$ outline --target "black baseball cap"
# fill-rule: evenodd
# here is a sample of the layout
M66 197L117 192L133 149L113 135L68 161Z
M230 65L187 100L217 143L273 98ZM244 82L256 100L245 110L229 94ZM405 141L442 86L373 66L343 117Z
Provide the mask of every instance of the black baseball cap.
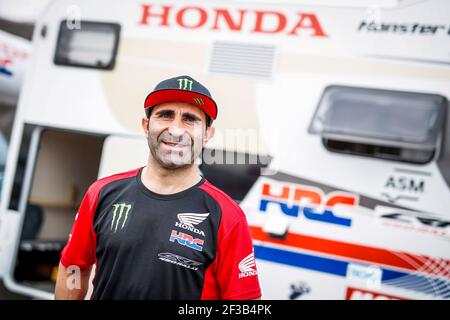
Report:
M215 120L217 116L217 105L213 99L208 89L200 83L191 77L186 75L183 75L161 81L145 99L144 108L148 115L149 109L161 103L170 102L183 102L193 104L201 109L211 118Z

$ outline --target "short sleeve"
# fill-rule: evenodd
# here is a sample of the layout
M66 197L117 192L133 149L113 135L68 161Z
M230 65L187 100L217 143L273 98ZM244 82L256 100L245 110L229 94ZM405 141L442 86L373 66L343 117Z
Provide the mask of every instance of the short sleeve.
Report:
M90 188L84 197L80 206L73 225L69 239L61 254L61 263L66 267L73 265L79 266L81 268L87 268L95 263L95 251L96 243L95 234L93 228L93 218L96 207L96 200L97 198Z
M227 300L253 299L261 297L261 293L255 260L252 240L246 219L243 213L241 217L229 231L219 241L219 247L216 274L217 281L220 288L222 299Z

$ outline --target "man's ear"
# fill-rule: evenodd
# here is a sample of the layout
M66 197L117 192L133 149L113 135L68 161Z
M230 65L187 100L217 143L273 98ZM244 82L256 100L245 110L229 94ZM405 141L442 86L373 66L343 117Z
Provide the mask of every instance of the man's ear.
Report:
M215 133L215 127L211 125L212 126L207 127L206 130L205 135L203 141L203 148L207 144L209 140L213 138Z
M148 135L149 127L149 119L145 117L143 117L141 121L141 124L146 136Z

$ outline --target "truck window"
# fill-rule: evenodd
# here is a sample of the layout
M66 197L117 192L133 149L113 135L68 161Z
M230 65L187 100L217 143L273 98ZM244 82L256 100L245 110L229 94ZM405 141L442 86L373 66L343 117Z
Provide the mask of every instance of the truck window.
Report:
M412 163L423 164L431 161L439 149L447 105L447 99L439 95L422 93L339 86L330 86L325 89L309 129L309 133L321 135L324 146L330 151Z
M82 67L100 69L112 70L114 66L118 45L120 29L120 25L113 23L105 23L82 21L79 26L70 24L65 20L61 22L55 54L54 63L58 65Z

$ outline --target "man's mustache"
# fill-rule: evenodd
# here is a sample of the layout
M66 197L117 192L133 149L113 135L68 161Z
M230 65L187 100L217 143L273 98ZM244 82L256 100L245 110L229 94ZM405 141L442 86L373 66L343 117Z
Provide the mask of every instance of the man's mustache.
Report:
M165 132L158 137L158 142L173 143L184 146L190 146L192 145L192 141L189 135L185 134L176 136L166 132Z

